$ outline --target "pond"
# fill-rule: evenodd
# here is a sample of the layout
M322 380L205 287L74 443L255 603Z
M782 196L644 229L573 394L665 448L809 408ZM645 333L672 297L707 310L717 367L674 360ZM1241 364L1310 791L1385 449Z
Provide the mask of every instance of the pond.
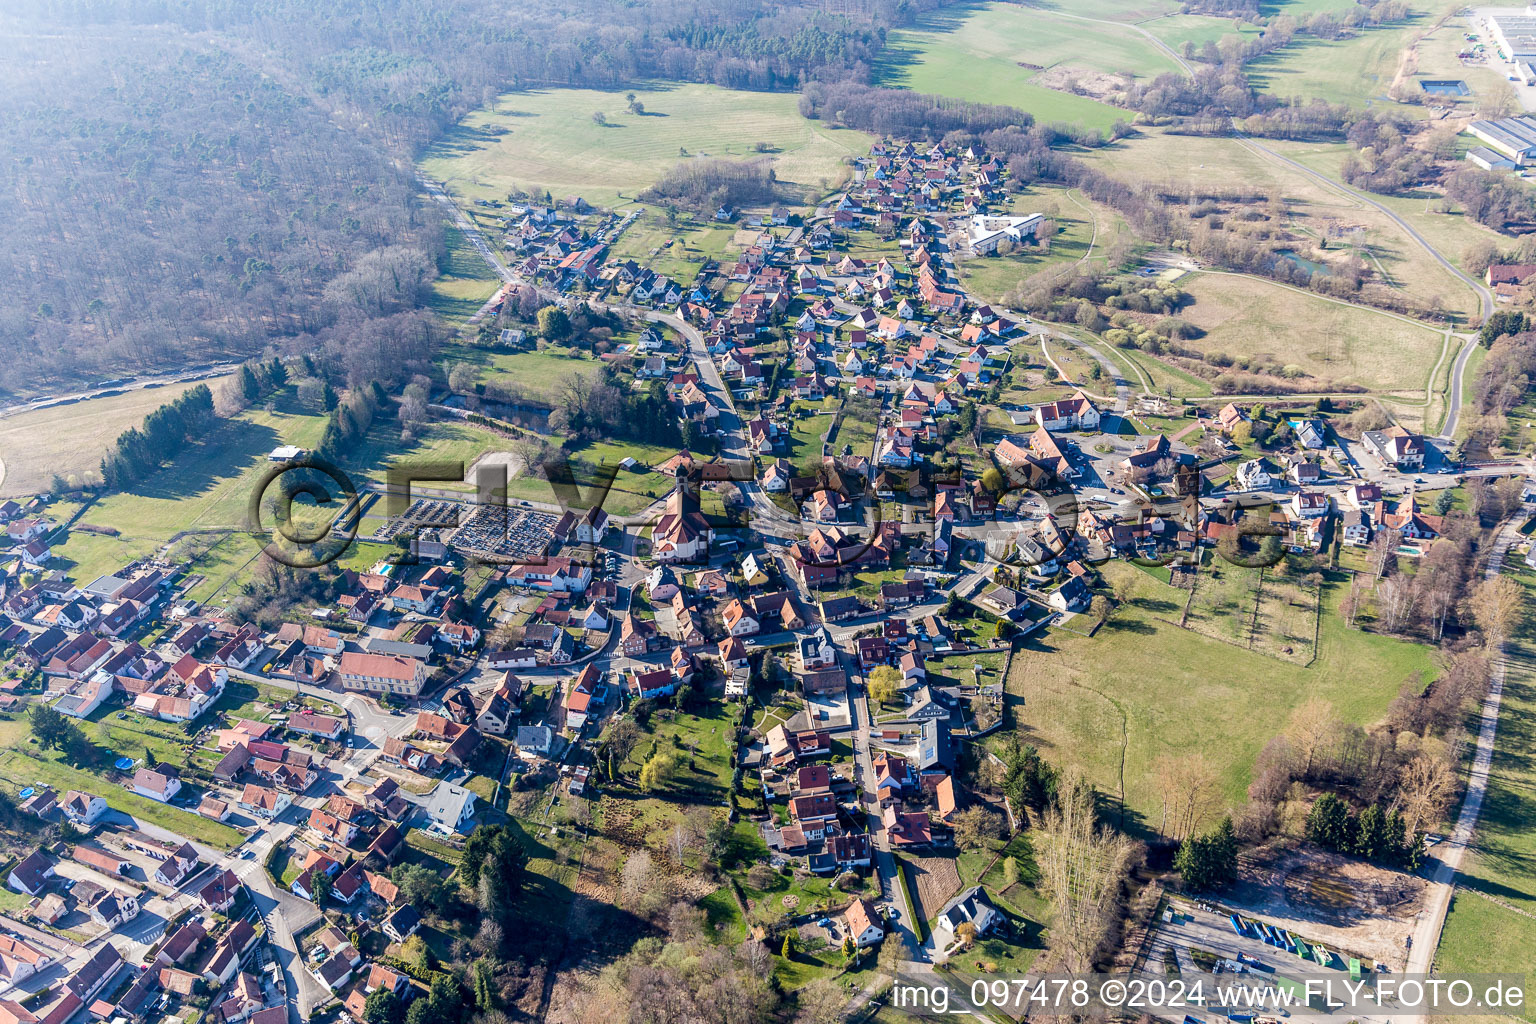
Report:
M1276 250L1275 254L1296 266L1313 274L1327 275L1331 269L1326 264L1307 259L1292 250Z
M1462 96L1471 95L1471 91L1462 80L1424 80L1420 82L1421 90L1427 93L1435 95Z

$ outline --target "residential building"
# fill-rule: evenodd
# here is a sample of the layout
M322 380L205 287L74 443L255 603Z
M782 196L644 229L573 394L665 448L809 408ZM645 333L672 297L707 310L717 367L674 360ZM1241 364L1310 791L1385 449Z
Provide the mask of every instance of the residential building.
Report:
M433 826L442 832L463 832L467 824L472 821L475 813L476 795L466 788L445 782L440 782L430 795L425 805L426 813Z
M400 694L410 696L419 695L427 675L427 668L424 662L416 658L348 651L341 656L337 673L344 689L373 693Z

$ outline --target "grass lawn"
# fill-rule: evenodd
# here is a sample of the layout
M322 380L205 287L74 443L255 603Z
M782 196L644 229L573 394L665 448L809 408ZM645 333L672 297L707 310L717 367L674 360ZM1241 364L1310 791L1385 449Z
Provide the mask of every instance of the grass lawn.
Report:
M879 596L881 587L887 583L900 582L905 576L906 570L902 568L885 570L866 570L853 573L852 578L853 585L837 593L858 597L866 603L874 603Z
M1501 973L1519 970L1518 965L1536 963L1536 922L1495 903L1477 893L1459 889L1453 896L1451 906L1443 928L1435 962L1435 974ZM1476 1018L1480 1021L1536 1020L1536 1008L1527 1002L1518 1015Z
M675 223L669 224L664 213L649 208L620 235L611 248L609 259L615 262L629 259L665 275L682 285L692 284L704 263L710 260L721 260L726 254L736 230L734 225L698 220L681 214Z
M1138 828L1142 814L1155 814L1157 800L1149 769L1160 756L1181 754L1194 742L1220 771L1224 796L1233 807L1243 800L1254 760L1261 746L1284 727L1293 709L1312 695L1328 700L1342 720L1362 723L1375 722L1412 672L1437 675L1430 647L1345 628L1337 609L1348 587L1336 573L1324 588L1321 636L1316 660L1307 668L1211 639L1174 625L1184 594L1123 563L1109 563L1106 575L1129 574L1136 586L1134 603L1118 609L1092 639L1058 630L1030 641L1013 661L1007 685L1015 721L1050 761L1080 766L1112 800L1124 793L1128 828ZM1233 714L1238 706L1252 713Z
M928 679L932 685L943 686L969 685L978 679L984 685L997 682L1007 652L993 652L969 653L928 660L926 664ZM973 665L983 666L978 678L973 671Z
M873 412L872 416L860 416L854 412L854 406L850 405L844 408L838 421L837 431L832 440L833 450L840 455L846 446L851 447L854 454L871 459L876 433L876 424L873 419L879 415Z
M573 475L581 495L578 503L596 499L595 488L602 475L599 471L604 466L616 467L625 458L634 458L645 467L655 466L676 454L674 449L637 442L592 442L568 451L573 467ZM673 480L644 468L626 469L617 469L603 506L611 515L630 515L646 507L672 490ZM521 474L508 481L507 495L512 499L549 502L559 500L560 495L549 481L539 474ZM582 463L591 464L593 471L583 468Z
M237 830L183 809L166 805L130 792L120 786L107 784L100 775L71 767L44 755L15 748L0 755L0 775L18 790L27 785L46 784L61 793L71 789L89 790L103 797L110 807L209 846L227 851L245 839Z
M1457 882L1475 892L1458 892L1446 921L1436 961L1437 969L1449 972L1509 970L1511 964L1536 962L1536 919L1508 909L1510 905L1527 915L1536 914L1536 835L1530 824L1536 817L1536 625L1528 615L1523 630L1509 646L1498 731L1488 787L1469 859L1464 860ZM1529 599L1536 596L1536 575L1513 558L1505 565L1520 568L1507 574L1525 588ZM1528 1006L1525 1018L1536 1020Z
M1020 214L1043 213L1057 224L1059 231L1052 240L1049 254L1027 249L1011 254L968 259L957 263L957 271L966 290L993 302L1001 302L1004 295L1022 280L1048 268L1076 262L1088 255L1090 243L1094 240L1095 218L1106 225L1106 242L1110 224L1122 223L1112 211L1096 204L1087 210L1061 189L1031 190L1015 200L1011 212Z
M1431 4L1419 2L1411 19L1383 27L1359 29L1348 37L1330 41L1300 34L1287 46L1246 64L1244 69L1255 88L1282 98L1318 99L1360 108L1389 104L1386 94L1397 69L1400 54L1415 33L1425 30L1431 22ZM1392 104L1394 110L1401 110L1412 116L1421 116L1427 108Z
M389 420L375 425L364 442L349 456L345 468L359 476L382 481L391 467L446 463L463 465L466 472L484 452L504 450L509 439L460 421L437 421L426 426L409 442L402 440L397 421ZM430 486L448 486L435 483Z
M789 458L796 466L804 468L820 465L824 437L831 428L834 417L832 413L819 413L812 415L791 419Z
M754 727L759 731L765 733L777 725L787 722L802 706L798 698L790 697L785 703L773 705L760 709L754 721Z
M658 823L671 821L682 812L684 802L722 806L729 790L732 771L730 761L734 724L729 708L715 701L697 715L667 710L653 712L647 731L618 768L621 774L636 777L652 755L653 743L656 752L676 754L680 767L661 792L649 796L637 793L638 801L629 803L633 820L647 830Z
M152 554L163 539L149 536L111 537L74 530L67 533L63 544L53 544L54 561L52 565L60 569L77 582L83 584L103 575L109 575L135 560Z
M536 400L551 400L561 383L573 374L596 375L599 363L587 354L570 355L566 348L550 348L543 351L501 351L465 344L457 344L444 347L442 362L449 364L462 361L482 367L481 383L498 386Z
M493 295L502 282L486 263L461 230L450 224L445 229L446 252L439 262L439 276L433 283L428 305L452 326L472 315Z
M1270 571L1262 571L1232 564L1205 550L1187 625L1204 635L1303 665L1312 659L1317 602L1314 591L1298 577Z
M710 927L715 930L720 942L729 945L737 945L746 938L746 925L730 885L723 885L702 899L699 904L705 912Z
M202 751L192 745L190 736L180 725L150 718L115 703L104 705L86 719L82 726L88 738L113 752L139 760L144 758L146 750L152 753L157 761L178 765L195 761L211 768L223 756L211 751Z
M169 402L198 383L205 383L216 392L223 378L137 390L120 395L14 414L0 420L0 450L4 471L0 486L0 498L48 491L55 474L77 479L87 472L99 474L100 459L121 432L141 424L146 414Z
M1132 364L1144 374L1154 392L1178 398L1199 398L1209 396L1213 390L1212 384L1179 368L1171 366L1148 354L1136 350L1118 349L1106 343L1098 348L1111 360ZM1137 375L1132 367L1124 367L1123 371L1128 380L1133 380Z
M919 28L891 32L877 75L877 84L951 96L969 101L1011 105L1028 111L1040 122L1066 121L1105 130L1118 120L1130 120L1133 114L1093 99L1051 89L1034 81L1046 72L1019 66L1021 62L1049 69L1058 65L1111 73L1130 71L1149 76L1178 70L1174 62L1139 34L1098 25L1087 31L1081 22L1051 17L1039 11L999 4L945 11L927 17Z
M841 896L832 885L833 879L798 871L790 874L776 873L772 882L762 889L753 888L743 877L740 882L750 910L755 912L764 905L772 913L786 912L792 915L807 913L825 903L829 903Z
M201 557L195 560L191 571L204 577L201 582L189 589L187 597L204 603L217 597L227 599L233 596L234 591L231 585L249 580L257 557L265 547L257 538L245 533L230 533L225 535Z
M504 199L513 189L547 189L557 197L577 193L594 205L612 207L632 200L680 160L699 155L744 159L758 155L757 144L763 143L786 193L804 203L812 193L830 188L846 174L843 158L867 152L869 138L860 132L834 128L800 117L794 94L738 91L698 84L656 85L635 90L646 111L642 116L627 111L624 91L558 89L504 94L492 106L466 116L421 162L424 173L447 184L459 200ZM591 115L603 111L607 123L599 126Z
M225 715L232 719L246 719L267 723L274 712L274 705L281 706L294 698L294 691L248 680L236 678L229 680L224 693L214 707L211 713Z
M1219 352L1235 357L1254 357L1299 367L1301 371L1320 380L1363 385L1376 390L1424 390L1443 346L1443 336L1434 330L1379 313L1337 303L1255 278L1237 275L1199 273L1187 276L1180 283L1196 300L1180 314L1208 333L1189 344L1205 352Z

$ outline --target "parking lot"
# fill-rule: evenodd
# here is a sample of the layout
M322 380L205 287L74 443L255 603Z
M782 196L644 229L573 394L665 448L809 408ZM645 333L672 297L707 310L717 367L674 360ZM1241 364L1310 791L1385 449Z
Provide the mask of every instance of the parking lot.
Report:
M1349 981L1348 951L1332 950L1331 967L1325 967L1312 960L1303 960L1294 952L1268 944L1254 934L1238 935L1229 921L1229 909L1216 905L1214 909L1207 909L1188 900L1170 900L1171 922L1160 923L1152 938L1146 969L1149 974L1163 974L1166 952L1173 952L1180 975L1194 975L1205 969L1191 954L1192 948L1218 957L1219 975L1224 981L1265 989L1274 987L1276 977L1305 983L1308 979L1325 978L1341 983ZM1344 1014L1343 1019L1386 1023L1390 1014L1373 1017L1352 1011ZM1281 1010L1279 1016L1296 1016L1297 1010L1288 1014ZM1244 921L1257 920L1246 914L1241 914ZM1222 1008L1211 1006L1212 1013Z

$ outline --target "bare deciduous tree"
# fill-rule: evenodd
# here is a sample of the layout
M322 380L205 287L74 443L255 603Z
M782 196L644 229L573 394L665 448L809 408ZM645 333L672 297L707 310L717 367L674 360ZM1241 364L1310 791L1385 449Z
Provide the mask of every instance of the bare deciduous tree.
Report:
M1073 772L1061 780L1055 805L1038 818L1035 827L1035 841L1042 888L1056 911L1050 935L1051 953L1062 969L1077 972L1090 970L1119 906L1121 882L1127 872L1131 856L1131 841L1097 824L1093 789L1079 773Z
M1300 776L1304 778L1309 777L1336 728L1337 720L1330 702L1315 696L1308 699L1296 708L1292 715L1285 734L1295 753Z
M1518 627L1524 615L1523 605L1524 592L1518 584L1506 577L1494 577L1479 584L1468 598L1467 607L1478 627L1492 644L1503 643Z
M1196 751L1191 753L1165 754L1153 764L1153 778L1158 790L1161 807L1158 831L1166 837L1180 841L1194 834L1219 806L1218 772L1202 752Z
M1407 831L1410 837L1420 828L1431 826L1439 820L1457 788L1457 779L1454 771L1444 758L1421 752L1402 769L1398 790L1398 800L1401 805Z
M1396 633L1401 631L1413 608L1416 595L1414 587L1409 579L1401 575L1394 575L1381 580L1376 587L1376 603L1379 621L1387 632Z

